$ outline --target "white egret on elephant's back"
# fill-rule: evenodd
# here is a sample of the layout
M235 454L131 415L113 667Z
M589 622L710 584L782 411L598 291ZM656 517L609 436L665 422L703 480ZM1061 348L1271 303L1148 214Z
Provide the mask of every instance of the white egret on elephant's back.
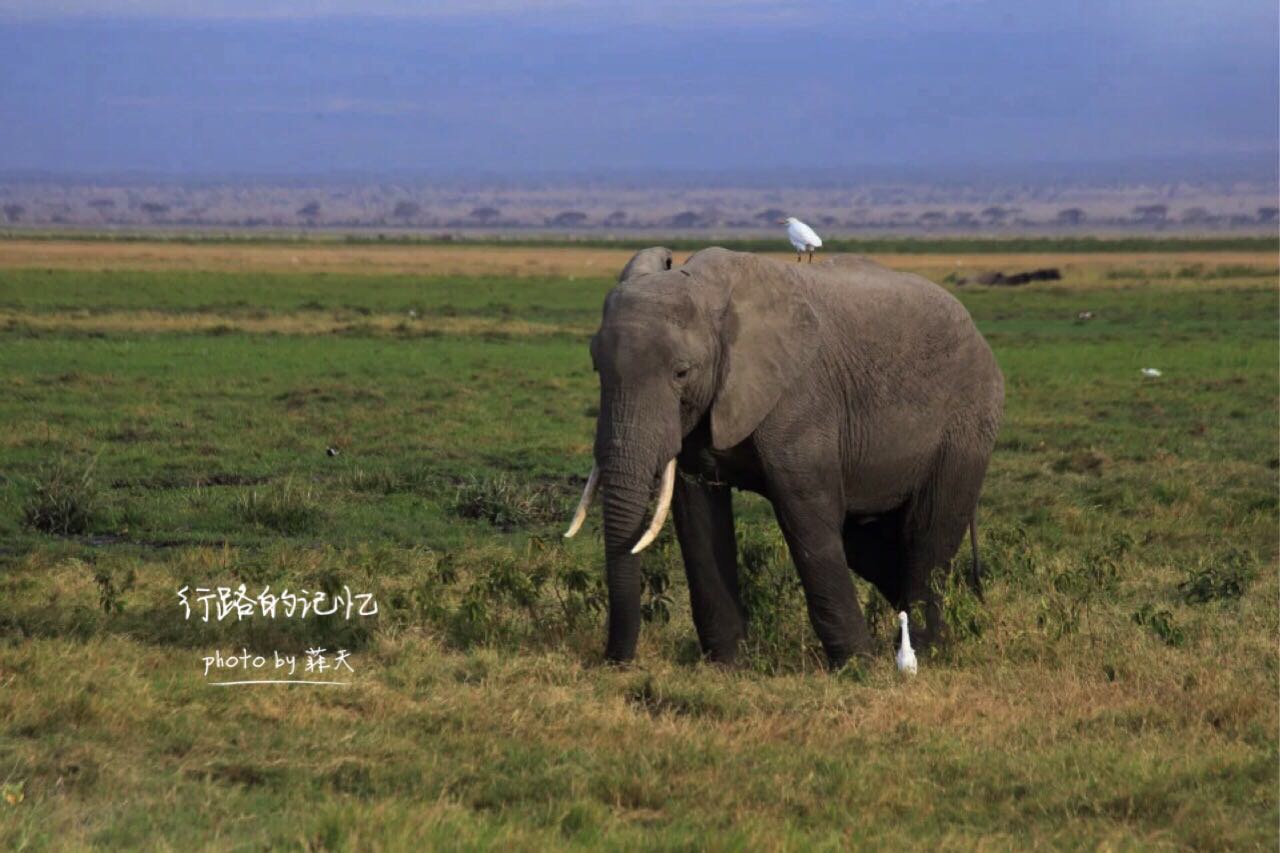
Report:
M809 261L812 262L814 249L822 247L822 240L810 226L794 217L788 217L787 219L779 220L779 224L786 224L788 237L797 253L797 262L801 261L804 253L808 253Z

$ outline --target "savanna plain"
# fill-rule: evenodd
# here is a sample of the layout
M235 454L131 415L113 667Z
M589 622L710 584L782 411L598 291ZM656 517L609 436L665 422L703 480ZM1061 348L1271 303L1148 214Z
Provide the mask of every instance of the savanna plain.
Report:
M952 244L882 258L952 289L991 343L1007 380L1006 414L979 511L986 605L953 580L942 581L953 640L907 681L893 667L893 614L867 585L859 583L878 647L874 662L826 673L787 552L764 500L735 495L744 592L753 619L741 667L728 671L699 663L678 550L669 529L645 557L645 624L635 667L603 665L603 563L597 514L577 540L561 539L589 466L598 389L585 344L627 250L616 248L67 243L0 240L0 848L299 849L514 848L841 849L897 845L950 848L1277 848L1280 809L1277 505L1278 272L1276 247L1138 246L1119 252L965 253ZM264 588L372 594L377 616L187 618L178 590L244 584L251 596ZM245 673L204 670L210 654L302 654L312 648L349 652L350 668L324 674L350 685L212 685ZM965 272L1052 265L1064 278L1020 287L954 286Z

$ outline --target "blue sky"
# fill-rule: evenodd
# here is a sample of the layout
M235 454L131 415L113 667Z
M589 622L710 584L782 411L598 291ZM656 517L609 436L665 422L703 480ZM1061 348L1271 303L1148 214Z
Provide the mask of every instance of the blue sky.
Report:
M1126 0L1049 3L920 0L796 3L714 0L706 3L444 2L301 0L0 0L0 168L95 173L135 170L173 175L379 173L447 174L760 170L813 174L871 166L912 171L997 170L1039 164L1177 162L1210 169L1245 164L1274 171L1277 149L1280 24L1275 1Z

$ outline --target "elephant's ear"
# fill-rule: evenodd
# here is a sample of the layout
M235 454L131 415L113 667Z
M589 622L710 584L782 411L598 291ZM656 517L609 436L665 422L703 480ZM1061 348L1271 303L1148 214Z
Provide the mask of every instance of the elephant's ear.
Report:
M672 269L672 251L664 247L651 247L639 251L632 257L624 267L619 277L619 283L634 277L651 273L664 271Z
M818 318L807 298L795 288L797 283L762 270L742 270L746 274L734 283L721 325L722 361L718 391L711 409L711 433L714 448L721 450L735 446L749 436L773 409L784 392L803 381L803 373L814 358Z

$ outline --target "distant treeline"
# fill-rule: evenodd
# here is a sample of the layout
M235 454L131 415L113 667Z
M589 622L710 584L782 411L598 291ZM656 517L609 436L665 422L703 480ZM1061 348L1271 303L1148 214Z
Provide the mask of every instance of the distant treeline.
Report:
M446 234L271 234L138 232L116 233L77 231L29 231L0 229L0 239L102 242L157 242L183 244L315 245L439 245L489 247L638 249L661 244L677 251L693 251L713 245L741 251L774 252L788 250L784 235L776 237L677 237L657 235L620 238L597 237L468 235ZM1138 236L897 237L833 238L824 241L824 252L868 254L1091 253L1209 251L1280 251L1280 234L1268 236Z

